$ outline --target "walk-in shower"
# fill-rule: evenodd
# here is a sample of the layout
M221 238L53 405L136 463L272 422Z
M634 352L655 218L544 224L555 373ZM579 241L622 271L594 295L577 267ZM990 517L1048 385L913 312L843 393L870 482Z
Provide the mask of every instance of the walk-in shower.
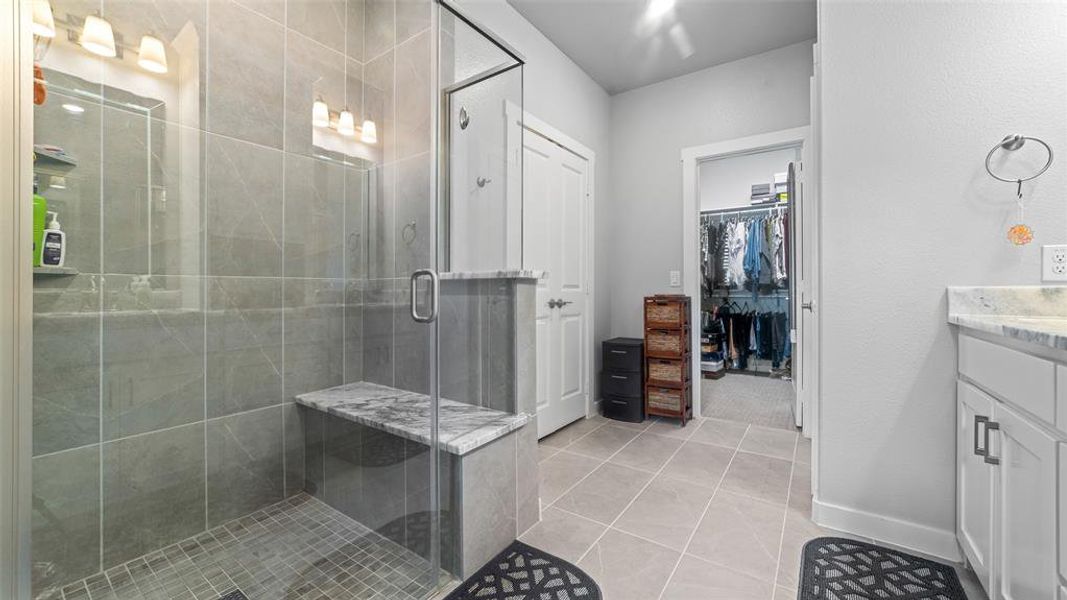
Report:
M240 589L248 598L426 598L472 571L538 518L533 379L533 281L521 269L522 151L522 59L517 52L447 4L428 0L36 0L33 4L36 105L33 110L35 208L55 212L66 236L63 265L33 265L32 478L28 598L212 598Z

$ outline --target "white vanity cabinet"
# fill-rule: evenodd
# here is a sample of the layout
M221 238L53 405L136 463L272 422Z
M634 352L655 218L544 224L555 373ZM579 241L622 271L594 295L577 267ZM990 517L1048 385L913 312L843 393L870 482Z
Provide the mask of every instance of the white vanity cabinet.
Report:
M957 409L957 537L964 553L992 600L1063 600L1067 579L1067 513L1063 497L1067 487L1067 432L1057 429L1057 388L1067 386L1067 368L1067 353L1035 348L1032 353L1022 344L976 338L961 330Z

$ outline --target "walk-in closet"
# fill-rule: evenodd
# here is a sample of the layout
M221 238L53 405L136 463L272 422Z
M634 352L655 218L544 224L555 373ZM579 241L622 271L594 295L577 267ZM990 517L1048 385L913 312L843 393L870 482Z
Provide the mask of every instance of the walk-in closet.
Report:
M800 150L799 146L730 155L702 162L698 165L699 231L699 262L701 274L700 369L703 413L707 416L744 420L782 429L795 427L794 402L795 305L794 278L797 230L793 211L797 198L796 170L799 166Z

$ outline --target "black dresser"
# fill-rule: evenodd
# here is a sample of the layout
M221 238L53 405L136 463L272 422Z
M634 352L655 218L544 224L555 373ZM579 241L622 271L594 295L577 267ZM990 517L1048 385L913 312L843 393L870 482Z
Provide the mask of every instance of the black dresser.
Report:
M644 418L644 340L640 338L620 338L605 340L602 344L602 361L603 369L601 377L602 412L605 417L617 420L631 422L642 422Z

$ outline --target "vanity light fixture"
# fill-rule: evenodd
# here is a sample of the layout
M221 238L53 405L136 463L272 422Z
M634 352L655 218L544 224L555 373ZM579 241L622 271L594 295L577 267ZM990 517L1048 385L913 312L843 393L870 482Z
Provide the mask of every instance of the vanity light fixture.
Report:
M55 38L55 22L51 6L49 0L34 0L32 11L32 31L33 35L44 38Z
M363 122L361 130L361 141L367 144L373 144L377 143L377 136L376 125L373 120L368 119Z
M313 102L312 121L312 125L316 127L328 127L330 122L329 108L325 101L320 97Z
M354 118L351 112L346 108L340 112L337 125L337 130L341 135L348 136L354 136L355 134Z
M154 73L161 74L168 72L167 60L165 48L162 40L152 35L144 35L141 40L138 58L138 65L147 70Z
M85 108L83 106L71 103L65 103L61 105L63 109L72 114L81 114L85 112Z
M95 54L106 57L113 57L117 55L113 30L111 24L103 18L94 14L86 17L80 39L80 44L86 49Z

